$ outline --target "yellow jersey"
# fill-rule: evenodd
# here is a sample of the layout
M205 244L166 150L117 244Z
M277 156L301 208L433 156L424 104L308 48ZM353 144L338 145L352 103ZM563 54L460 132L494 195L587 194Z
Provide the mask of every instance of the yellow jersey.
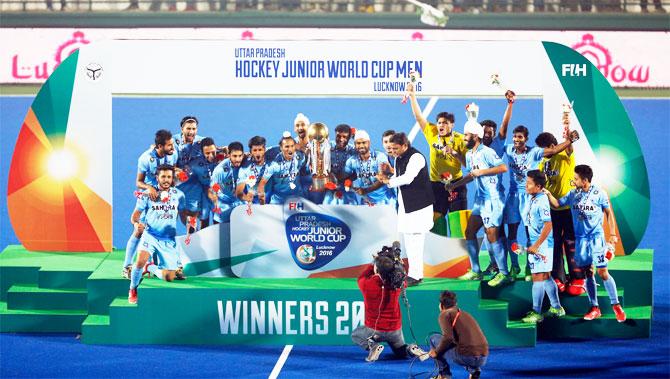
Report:
M438 136L437 126L431 123L427 123L426 127L422 130L429 146L430 152L430 180L434 182L440 182L442 178L442 173L449 172L454 180L462 177L461 163L457 158L450 154L445 154L442 150L443 146L448 146L460 154L464 156L467 151L463 135L454 131L448 136L442 137Z
M559 199L567 195L570 190L573 189L571 182L574 176L575 163L574 152L569 156L565 150L549 158L545 158L540 162L539 167L540 171L544 172L548 179L546 187L555 198ZM557 208L559 210L570 209L569 205Z

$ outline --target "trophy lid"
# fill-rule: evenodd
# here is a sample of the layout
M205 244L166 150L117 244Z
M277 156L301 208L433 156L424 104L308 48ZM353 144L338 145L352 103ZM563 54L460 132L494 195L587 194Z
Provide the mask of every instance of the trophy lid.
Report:
M319 142L327 140L329 134L327 126L323 123L317 122L310 125L307 131L307 136L309 140L315 140Z

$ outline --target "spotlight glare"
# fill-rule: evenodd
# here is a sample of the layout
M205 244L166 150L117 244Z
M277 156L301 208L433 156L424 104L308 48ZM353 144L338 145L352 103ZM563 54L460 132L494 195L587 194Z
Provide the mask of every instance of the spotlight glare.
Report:
M64 181L69 179L76 175L78 171L78 165L77 160L74 154L68 150L63 149L52 152L47 159L47 169L50 176L59 181Z

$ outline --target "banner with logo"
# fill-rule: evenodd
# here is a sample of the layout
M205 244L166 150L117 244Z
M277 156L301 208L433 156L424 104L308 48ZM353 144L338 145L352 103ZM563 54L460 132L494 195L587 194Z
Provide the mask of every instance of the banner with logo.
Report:
M0 83L42 83L65 58L75 50L92 42L133 39L163 40L170 39L279 41L284 40L314 40L425 41L459 40L464 41L486 40L493 41L550 41L560 43L576 50L594 64L608 80L611 85L617 87L670 87L670 70L666 70L667 58L670 54L670 34L666 32L563 31L501 31L380 29L319 29L259 28L254 29L232 28L190 28L168 29L163 28L123 29L12 29L2 28L0 34Z

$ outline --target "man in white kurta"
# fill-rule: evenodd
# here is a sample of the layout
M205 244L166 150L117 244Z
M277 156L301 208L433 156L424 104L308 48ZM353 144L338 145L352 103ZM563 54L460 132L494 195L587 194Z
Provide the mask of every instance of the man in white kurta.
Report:
M426 169L426 161L422 154L410 146L404 133L397 133L391 140L396 155L395 171L392 177L382 179L391 188L398 188L398 232L403 235L404 243L404 249L408 257L409 267L407 284L410 286L419 284L422 280L424 275L423 264L423 255L425 235L433 226L433 202L432 192ZM402 163L408 159L407 164Z

